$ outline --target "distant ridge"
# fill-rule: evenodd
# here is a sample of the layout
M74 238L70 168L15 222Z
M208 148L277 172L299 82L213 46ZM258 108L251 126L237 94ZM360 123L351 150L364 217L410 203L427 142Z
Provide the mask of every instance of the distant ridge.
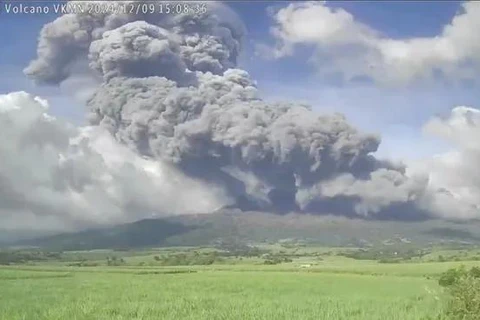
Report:
M249 242L274 242L291 238L326 246L362 246L389 243L396 241L421 244L438 243L455 243L480 244L480 237L474 236L480 233L480 222L463 223L434 220L419 222L379 221L352 219L342 217L295 214L278 215L260 212L243 212L233 209L222 209L214 213L174 216L156 219L148 219L126 224L71 233L66 233L15 242L16 245L29 246L59 250L82 250L116 248L132 248L160 246L193 246L210 245L221 239L236 239Z

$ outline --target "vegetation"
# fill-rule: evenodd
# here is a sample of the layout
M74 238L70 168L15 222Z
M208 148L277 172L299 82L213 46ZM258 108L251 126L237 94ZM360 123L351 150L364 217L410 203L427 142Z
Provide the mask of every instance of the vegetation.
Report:
M265 259L264 264L270 265L274 265L276 264L293 262L293 260L292 259L282 255L267 255L265 256L266 260Z
M446 318L454 320L476 320L480 319L480 267L472 267L469 271L463 266L455 269L450 269L441 275L439 280L439 284L447 288L449 295L448 302L445 311Z
M278 269L269 270L278 266L257 266L255 271L243 271L229 266L222 270L216 270L218 266L212 266L207 269L187 269L198 272L182 273L180 269L151 268L143 269L118 267L108 268L69 269L69 274L61 273L61 269L35 268L31 270L0 269L0 284L2 288L0 304L0 319L16 320L25 319L51 320L62 319L90 320L97 319L140 319L145 320L168 319L229 319L256 320L277 319L281 320L300 319L324 319L383 320L394 319L415 320L424 318L440 307L440 303L424 290L425 285L434 287L435 283L420 277L407 277L389 276L379 277L347 273L342 274L307 272L295 272Z
M196 251L190 254L181 253L177 254L171 254L164 256L160 257L158 256L154 256L154 260L156 261L158 265L167 266L179 266L202 265L211 265L216 262L218 263L222 261L220 256L219 258L217 252L203 253L199 253Z
M431 252L427 249L417 249L410 246L397 246L389 247L385 246L383 247L367 249L361 249L356 251L344 252L339 254L353 259L362 260L377 260L381 263L396 263L404 261L409 261L415 258L420 258Z
M100 319L200 319L330 319L377 320L478 319L478 285L480 278L480 264L472 259L480 254L475 246L453 249L449 246L423 248L407 243L384 244L365 248L316 247L294 239L265 243L247 243L238 238L230 237L206 247L168 247L158 248L47 252L29 249L1 251L4 266L0 268L0 319L16 320L21 319L74 319L81 320Z
M24 251L14 250L16 251L9 250L0 251L0 265L20 264L32 262L47 261L52 260L56 260L60 259L61 255L60 253L54 252L30 251Z
M118 266L125 265L125 260L123 258L119 259L115 256L111 256L113 257L107 257L107 265L110 266Z

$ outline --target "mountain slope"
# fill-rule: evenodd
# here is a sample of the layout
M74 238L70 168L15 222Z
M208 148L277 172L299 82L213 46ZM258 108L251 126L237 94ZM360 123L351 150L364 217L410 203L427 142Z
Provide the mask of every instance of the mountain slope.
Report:
M480 225L479 221L466 224L435 220L419 222L379 221L343 218L328 216L318 216L299 214L278 215L258 212L244 212L231 211L207 214L175 216L161 219L150 219L112 227L46 237L21 242L21 244L61 250L77 250L111 248L127 248L161 246L189 246L210 245L220 239L235 239L250 242L276 242L280 240L292 238L326 246L356 246L373 245L398 241L403 242L423 244L453 242L459 242L480 244Z

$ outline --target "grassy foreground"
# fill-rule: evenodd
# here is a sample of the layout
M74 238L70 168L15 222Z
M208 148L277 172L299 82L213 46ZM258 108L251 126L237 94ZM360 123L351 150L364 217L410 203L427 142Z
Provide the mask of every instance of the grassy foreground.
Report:
M375 247L368 249L344 248L330 248L296 245L260 244L256 246L238 246L227 250L210 247L178 247L129 250L105 250L48 252L29 250L0 252L4 265L0 267L0 320L213 320L218 319L261 320L265 319L284 320L345 320L443 320L449 295L445 288L439 287L439 275L449 269L463 265L467 267L480 266L480 251L476 246L463 249L432 248L421 249L403 245ZM480 320L480 316L468 319Z
M12 320L29 319L43 320L70 319L75 320L98 319L210 319L366 319L373 320L400 319L429 319L439 313L441 305L438 295L440 290L435 280L429 280L420 276L391 275L377 276L361 274L296 271L267 270L251 271L221 271L205 268L186 273L182 272L174 273L168 268L130 268L57 268L53 270L37 267L26 270L11 268L0 269L0 319Z

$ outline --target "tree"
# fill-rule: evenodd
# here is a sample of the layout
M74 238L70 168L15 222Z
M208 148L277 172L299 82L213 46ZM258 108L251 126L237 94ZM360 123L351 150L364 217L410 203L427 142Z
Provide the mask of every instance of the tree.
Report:
M474 267L468 270L463 266L457 269L451 269L442 274L439 280L439 284L447 289L449 296L445 311L447 319L456 320L476 320L480 319L480 268Z

